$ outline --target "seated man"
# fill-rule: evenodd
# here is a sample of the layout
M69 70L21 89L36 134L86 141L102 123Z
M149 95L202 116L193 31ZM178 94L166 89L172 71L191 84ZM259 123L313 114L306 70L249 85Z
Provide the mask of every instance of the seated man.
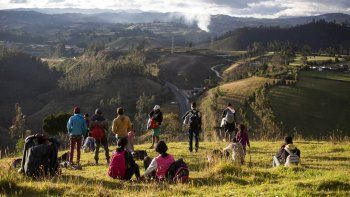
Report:
M300 161L300 150L296 148L296 147L293 143L292 137L288 136L289 137L285 137L284 143L281 147L279 151L273 158L273 166L275 167L281 165L289 166L292 165L298 165Z
M139 167L135 162L130 152L129 152L125 149L128 143L128 142L127 138L120 138L117 143L118 147L116 151L113 153L111 161L109 165L108 175L113 179L130 180L135 173L137 179L141 178L140 177Z
M53 176L57 174L59 170L59 166L57 156L58 152L59 144L56 140L52 138L48 139L45 135L41 134L38 134L27 137L25 140L25 143L22 160L21 167L19 172L24 173L28 176L36 178L49 175Z

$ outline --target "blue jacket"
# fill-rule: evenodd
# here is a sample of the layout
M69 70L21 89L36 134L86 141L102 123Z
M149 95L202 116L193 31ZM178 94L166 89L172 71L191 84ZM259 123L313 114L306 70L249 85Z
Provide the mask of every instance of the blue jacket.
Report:
M74 115L70 117L67 123L67 130L70 136L75 135L85 135L88 130L87 126L86 121L85 121L83 116L79 114L74 114Z

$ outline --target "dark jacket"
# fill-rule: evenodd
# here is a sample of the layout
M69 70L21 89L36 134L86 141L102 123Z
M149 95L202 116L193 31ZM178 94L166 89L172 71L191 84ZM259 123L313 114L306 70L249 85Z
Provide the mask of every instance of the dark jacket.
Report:
M53 138L48 139L49 143L43 144L38 144L36 141L38 137L33 135L25 138L25 144L23 154L21 167L21 171L25 173L28 176L37 178L43 176L51 175L52 176L57 174L59 170L58 157L58 152L59 144L57 140Z
M135 172L136 177L140 177L139 167L138 166L133 158L132 154L128 151L127 150L125 154L126 168L127 170L131 168L135 170L134 172ZM117 148L117 152L121 152L125 149Z
M196 128L190 128L193 129L201 129L202 122L202 118L200 113L199 111L195 109L190 109L192 110L187 111L183 117L182 116L182 120L185 120L186 118L190 118L189 116L195 113L198 113L199 120L198 125L192 125Z
M277 159L282 163L285 163L287 158L289 155L289 154L285 149L286 146L292 153L296 154L300 159L300 154L301 154L300 150L293 144L283 144L280 149L276 155Z
M149 113L149 118L153 118L155 121L159 123L160 126L163 120L163 113L160 111L155 112L154 110Z

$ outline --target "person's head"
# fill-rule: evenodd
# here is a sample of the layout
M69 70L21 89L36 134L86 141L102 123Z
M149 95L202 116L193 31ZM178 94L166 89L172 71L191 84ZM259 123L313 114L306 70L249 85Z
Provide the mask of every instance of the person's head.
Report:
M124 149L128 143L128 139L126 138L122 138L118 139L118 140L117 144L118 148Z
M196 109L197 105L196 106L196 102L192 102L191 105L191 109Z
M232 107L232 105L233 104L229 103L228 102L227 107Z
M123 115L124 113L124 109L122 107L118 107L120 108L117 108L117 115Z
M159 105L155 105L153 109L155 112L160 111L160 106Z
M157 152L163 156L166 156L168 148L166 144L163 140L162 140L158 142L155 149L156 151Z
M102 115L102 110L98 108L95 110L95 114L98 115Z
M241 131L245 131L246 129L245 125L244 124L240 124L238 127L238 130Z
M73 108L74 115L75 114L80 114L80 108L77 106Z
M38 144L45 144L46 143L48 139L46 135L44 134L36 134Z
M293 144L293 140L291 136L287 136L286 138L285 136L284 142L285 140L285 144Z
M84 119L89 119L89 114L88 113L84 113Z

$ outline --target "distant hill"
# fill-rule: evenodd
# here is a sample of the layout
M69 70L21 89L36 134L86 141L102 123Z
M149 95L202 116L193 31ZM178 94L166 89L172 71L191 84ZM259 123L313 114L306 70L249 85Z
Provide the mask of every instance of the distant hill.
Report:
M350 48L350 27L331 22L327 22L322 20L320 21L312 22L307 24L284 28L276 26L277 27L249 27L237 29L217 39L214 43L214 49L231 50L246 50L248 46L249 46L255 42L260 42L263 44L271 43L276 41L281 42L288 42L301 47L308 45L315 50L321 49L325 49L330 47L337 48L341 45L345 48Z
M339 13L330 13L328 14L319 15L315 16L295 17L286 18L266 19L251 18L237 17L233 17L225 15L216 15L211 17L211 22L209 26L210 32L215 35L221 35L227 32L232 31L239 28L248 27L271 26L290 27L309 23L313 21L324 20L328 22L334 21L338 23L345 23L350 24L350 15Z

